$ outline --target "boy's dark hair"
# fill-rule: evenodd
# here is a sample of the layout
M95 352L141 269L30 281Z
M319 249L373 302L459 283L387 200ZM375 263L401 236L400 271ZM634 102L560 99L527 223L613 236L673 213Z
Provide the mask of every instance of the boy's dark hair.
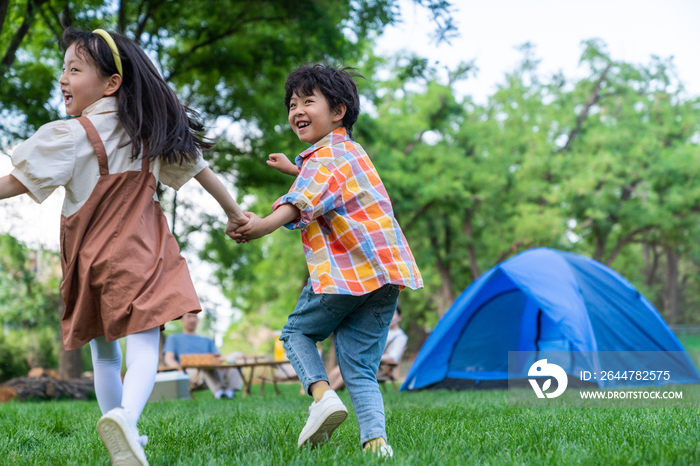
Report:
M396 314L397 312L399 316L402 316L402 313L400 308L397 304L396 310Z
M138 158L143 147L144 157L159 157L166 163L196 162L201 150L213 147L213 142L204 137L204 126L198 119L198 114L180 102L174 92L162 78L153 64L140 47L123 35L109 32L117 46L122 63L123 73L121 86L115 94L118 104L118 117L130 138L128 144L132 144L132 159ZM91 60L102 75L106 77L118 73L112 51L106 41L97 34L67 28L63 34L61 46L64 51L74 44L78 53Z
M360 105L358 90L353 78L362 76L356 73L349 73L356 68L347 67L339 69L326 65L318 64L308 64L297 68L288 75L285 87L285 103L288 113L290 108L290 101L293 94L302 95L311 95L317 88L324 96L332 110L336 110L342 103L347 107L342 123L347 132L347 136L352 140L352 128L359 115Z

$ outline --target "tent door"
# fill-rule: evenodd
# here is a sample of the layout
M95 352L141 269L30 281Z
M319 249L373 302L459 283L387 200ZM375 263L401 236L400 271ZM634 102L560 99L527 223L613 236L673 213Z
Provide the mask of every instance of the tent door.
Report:
M571 347L570 342L563 336L557 324L550 319L546 314L539 310L537 321L537 338L535 344L537 351L537 356L536 360L547 359L548 363L553 363L558 365L568 373L571 373L572 366Z

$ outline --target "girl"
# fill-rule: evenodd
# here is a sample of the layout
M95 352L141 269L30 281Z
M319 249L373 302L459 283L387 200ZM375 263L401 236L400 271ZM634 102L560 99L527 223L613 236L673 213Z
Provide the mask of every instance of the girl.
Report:
M24 193L40 203L59 186L65 186L66 194L61 219L61 260L63 272L61 292L66 308L61 320L64 346L69 351L91 343L96 395L103 415L96 427L115 464L148 464L143 449L147 438L139 436L136 424L154 386L158 360L160 326L189 312L199 312L201 308L185 263L156 198L157 181L178 189L193 176L221 205L228 217L227 234L249 221L201 157L201 151L213 145L202 136L204 128L190 109L182 105L142 50L124 36L99 30L91 33L68 29L63 34L64 68L59 82L68 114L80 118L46 124L12 153L14 171L0 180L0 200ZM127 371L122 384L120 376L122 354L116 339L127 336Z

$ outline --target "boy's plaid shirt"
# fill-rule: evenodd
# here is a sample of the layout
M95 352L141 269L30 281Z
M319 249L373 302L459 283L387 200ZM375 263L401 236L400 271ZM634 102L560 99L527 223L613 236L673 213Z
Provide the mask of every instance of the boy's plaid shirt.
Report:
M334 131L295 158L300 172L289 192L277 200L272 207L275 211L282 203L291 203L301 211L300 219L284 226L290 229L300 228L312 285L315 293L362 295L369 293L389 283L414 289L423 288L422 278L406 240L394 215L389 197L371 161L361 146L348 138L344 127Z

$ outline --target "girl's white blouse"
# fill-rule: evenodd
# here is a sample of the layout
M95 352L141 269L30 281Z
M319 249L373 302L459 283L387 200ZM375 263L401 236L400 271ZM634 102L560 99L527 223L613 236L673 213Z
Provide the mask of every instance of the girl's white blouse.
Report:
M81 124L76 119L55 121L42 126L35 134L15 149L12 156L12 163L15 168L11 174L29 190L28 195L40 204L59 186L65 186L66 192L62 215L70 216L77 212L88 199L95 187L100 176L98 161L87 135ZM130 139L117 117L117 100L113 97L107 97L99 100L88 107L82 112L82 116L87 116L96 128L106 149L110 174L141 170L141 159L133 160L131 156L131 145L122 146ZM170 164L162 164L159 158L151 163L151 170L158 181L177 190L208 165L200 155L196 163Z

